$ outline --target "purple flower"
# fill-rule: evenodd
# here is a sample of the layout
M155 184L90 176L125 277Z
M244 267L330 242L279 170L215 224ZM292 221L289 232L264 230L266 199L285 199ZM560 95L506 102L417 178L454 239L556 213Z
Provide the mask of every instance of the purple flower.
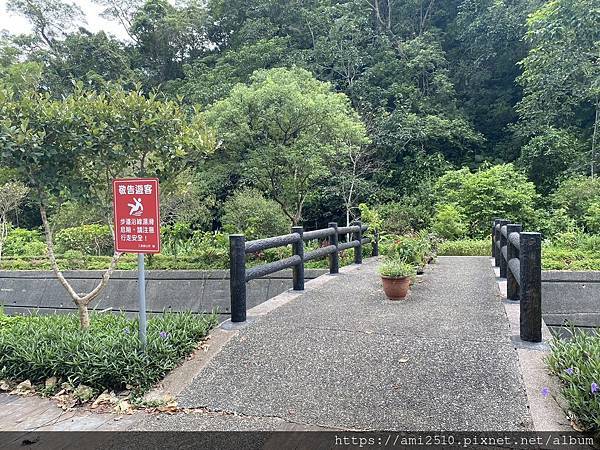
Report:
M547 387L543 387L541 390L541 395L545 398L547 398L550 393L550 389Z
M564 371L569 375L573 375L574 374L574 370L571 366Z
M170 336L170 334L164 331L161 331L159 334L159 336L163 339L168 339Z
M592 382L591 385L591 393L593 394L597 393L600 389L600 387L597 382Z

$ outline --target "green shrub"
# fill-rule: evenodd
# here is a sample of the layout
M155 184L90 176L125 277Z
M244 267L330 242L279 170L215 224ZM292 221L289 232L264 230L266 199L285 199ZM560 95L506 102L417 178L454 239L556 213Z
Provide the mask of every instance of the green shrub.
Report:
M580 231L571 231L557 234L554 238L546 240L544 243L545 247L561 248L569 250L579 250L585 252L597 252L599 258L600 256L600 235L587 234Z
M189 223L178 222L172 225L166 225L161 227L161 254L176 256L180 254L189 254L191 249L190 246L190 240L194 235L194 231Z
M32 250L41 250L40 243L44 245L44 238L41 232L37 230L30 230L19 228L15 228L10 230L3 248L3 256L39 256L45 254L45 251L36 255L32 255L30 254ZM29 254L25 255L26 249Z
M441 256L491 256L491 236L489 240L481 240L467 239L452 241L444 241L439 244L437 254Z
M274 201L269 199L265 199L260 191L253 189L244 189L234 193L231 197L226 200L223 206L223 215L221 219L224 230L229 233L242 233L246 235L246 239L257 239L285 234L289 232L290 224L290 219L285 216L280 206Z
M586 234L580 231L571 231L557 234L554 238L545 240L542 247L542 267L546 270L600 270L600 235L594 235Z
M45 242L36 241L32 241L27 243L23 245L21 254L24 256L46 256L48 251L47 246Z
M551 238L561 233L573 231L577 229L577 224L575 220L569 216L564 208L557 208L559 209L543 210L538 210L536 216L532 229L533 229L543 234L544 239Z
M432 230L435 234L444 239L454 240L463 238L467 230L464 214L459 206L452 204L439 204L436 209L437 210L432 223Z
M55 231L57 231L68 228L77 227L84 225L102 223L106 221L102 214L100 208L96 208L89 204L79 203L75 201L68 201L61 204L59 208L51 215L49 219L51 224Z
M536 217L534 206L539 196L536 192L534 184L526 179L524 174L515 169L512 164L503 164L481 169L473 173L467 168L448 172L436 181L437 198L444 199L444 203L452 203L459 206L468 220L468 226L467 235L477 238L482 238L489 235L492 220L497 217L505 217L522 224L526 228L530 229Z
M382 230L388 233L400 235L422 230L430 226L431 220L435 212L434 208L432 203L416 197L404 197L401 201L382 205L377 208L382 222Z
M428 258L433 256L432 243L428 234L423 231L420 235L396 236L384 235L381 240L380 245L382 254L390 258L396 258L408 263L418 266L422 266L427 263Z
M550 127L538 130L538 135L534 137L525 145L521 149L521 154L518 163L525 171L529 179L534 182L540 192L546 194L554 190L560 181L581 164L585 146L579 137L567 131Z
M594 202L589 205L586 211L584 218L584 222L587 230L591 233L600 234L600 202Z
M79 330L79 322L76 314L37 316L25 316L12 323L7 332L0 333L0 376L18 382L28 379L35 383L41 383L49 377L55 376L76 385L83 384L90 386L98 393L104 390L120 390L130 385L137 394L145 391L163 377L196 348L198 343L217 322L216 315L194 315L190 313L166 313L150 317L148 321L148 341L146 353L139 352L137 320L129 319L123 314L92 314L90 330Z
M550 197L552 205L555 209L561 208L565 210L570 218L574 219L579 227L586 226L584 217L593 203L597 202L600 197L600 178L595 178L579 176L564 180Z
M414 277L416 274L416 269L413 264L407 263L400 259L396 258L385 259L379 268L379 272L381 276L388 277Z
M572 336L568 341L555 338L551 341L551 353L547 359L547 363L552 373L560 379L562 387L561 392L563 396L568 402L569 410L573 412L580 427L586 431L595 432L600 432L600 357L600 331L592 334L576 331L572 327L571 332Z
M86 255L94 255L103 256L112 255L114 246L112 234L108 225L99 225L93 224L69 228L61 229L55 236L55 243L57 252L62 253L69 250L74 250L79 251Z

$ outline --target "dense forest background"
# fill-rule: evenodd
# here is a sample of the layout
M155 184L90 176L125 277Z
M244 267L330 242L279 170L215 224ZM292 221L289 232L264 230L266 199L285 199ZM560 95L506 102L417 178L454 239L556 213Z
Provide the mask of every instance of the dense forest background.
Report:
M267 212L275 200L290 220L311 227L358 216L360 202L379 207L383 215L403 222L399 228L418 229L428 226L436 213L443 215L448 186L466 179L448 175L449 170L483 171L507 187L516 182L531 199L515 205L517 215L539 227L574 195L597 196L600 192L594 179L597 171L600 112L600 7L595 0L354 0L229 0L185 1L174 5L164 0L98 0L105 8L105 15L122 24L130 38L123 42L102 32L94 34L86 30L78 6L59 0L9 0L9 9L30 19L34 32L30 35L3 35L0 44L0 81L18 91L37 90L59 100L82 88L102 93L114 85L171 99L205 112L208 125L217 129L218 144L210 156L180 172L165 188L163 216L168 223L188 222L196 229L212 230L221 227L223 218L245 209ZM274 124L255 124L256 117L277 123L277 113L265 119L269 105L286 102L286 85L301 85L316 93L322 84L311 84L311 77L330 84L335 92L346 94L352 114L364 125L365 135L351 123L340 126L335 138L349 149L342 158L334 152L318 163L319 147L298 155L289 144L312 117L328 117L327 108L341 111L348 106L343 102L312 106L314 115L296 119L300 125L271 146L266 163L283 170L301 162L310 171L305 196L291 205L277 189L303 191L297 183L266 185L252 149L276 139L263 130ZM76 225L82 220L73 204L62 205L55 221ZM26 207L19 217L20 226L33 227L40 225L35 207ZM559 199L555 194L566 179L570 184ZM322 135L323 146L336 146ZM535 190L528 190L527 180L534 183ZM533 217L529 207L541 212ZM451 204L460 204L462 193Z

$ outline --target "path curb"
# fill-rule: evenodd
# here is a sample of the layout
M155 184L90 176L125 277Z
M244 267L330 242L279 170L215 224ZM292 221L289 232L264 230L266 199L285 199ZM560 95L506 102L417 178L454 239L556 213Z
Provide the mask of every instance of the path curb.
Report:
M548 372L544 360L551 350L548 344L553 336L543 320L542 323L542 343L532 343L521 341L519 334L519 322L520 306L518 301L509 301L506 297L506 278L499 278L499 267L493 267L497 279L498 295L504 305L511 332L511 340L518 357L518 362L523 382L526 392L529 409L535 431L557 431L566 432L573 431L565 411L567 407L566 403L560 394L560 385L557 379ZM545 399L540 392L546 387L550 390L550 394ZM490 265L494 266L493 258Z

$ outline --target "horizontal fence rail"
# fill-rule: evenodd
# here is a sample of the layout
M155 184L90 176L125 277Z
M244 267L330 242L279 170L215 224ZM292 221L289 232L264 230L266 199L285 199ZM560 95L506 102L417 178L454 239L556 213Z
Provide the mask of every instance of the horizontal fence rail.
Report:
M521 224L515 224L503 219L494 219L492 227L492 255L496 266L500 268L500 277L507 279L507 300L520 301L520 336L522 340L532 342L541 342L542 338L541 251L541 234L533 232L523 232Z
M339 228L336 222L330 222L327 228L304 232L303 227L292 227L292 233L285 235L250 241L246 242L244 235L238 234L230 235L230 276L231 322L244 322L246 318L246 282L289 268L293 268L293 290L304 290L304 262L329 256L329 270L331 274L339 273L339 252L347 249L354 248L354 264L362 264L362 246L371 243L373 251L373 256L378 256L378 232L374 231L374 240L363 236L363 232L368 231L368 226L356 220L353 225ZM250 268L246 268L246 254L256 253L271 248L285 247L292 244L292 256L276 261ZM318 239L326 240L327 245L305 253L304 248L304 242ZM340 242L340 236L349 236L347 242Z

